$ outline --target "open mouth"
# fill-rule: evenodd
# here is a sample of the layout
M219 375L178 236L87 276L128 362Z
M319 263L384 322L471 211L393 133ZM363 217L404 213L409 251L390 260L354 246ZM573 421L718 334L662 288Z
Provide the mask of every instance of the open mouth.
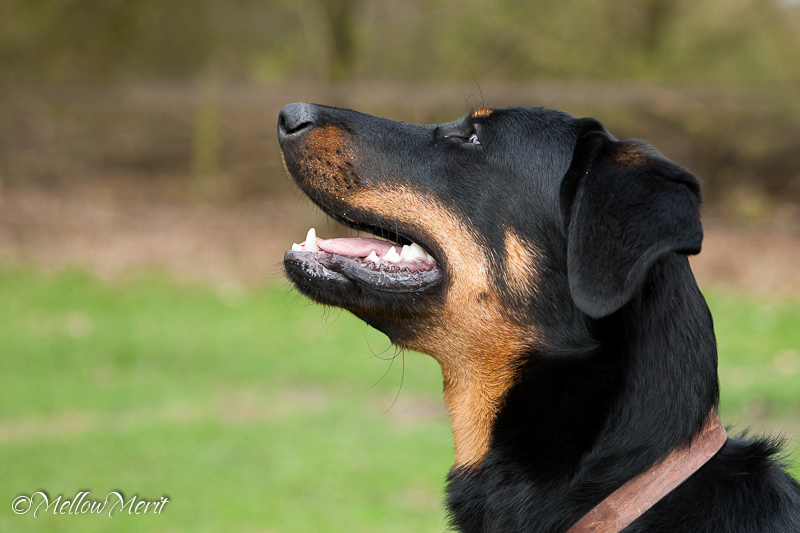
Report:
M396 240L408 243L400 244L376 238L350 238L320 239L313 228L308 231L305 241L299 244L293 244L291 250L287 251L284 258L287 268L292 268L302 277L311 281L332 283L361 284L380 291L395 292L419 292L437 283L441 278L441 272L436 260L422 246L400 236L395 236Z

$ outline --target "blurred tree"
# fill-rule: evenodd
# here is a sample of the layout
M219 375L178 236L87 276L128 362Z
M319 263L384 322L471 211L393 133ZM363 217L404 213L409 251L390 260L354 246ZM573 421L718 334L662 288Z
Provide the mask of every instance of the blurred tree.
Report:
M355 44L355 20L361 3L357 0L302 0L291 4L294 8L302 27L317 70L321 77L331 80L339 80L351 77L356 49Z
M208 23L194 2L147 0L108 0L100 2L91 0L5 0L7 13L0 20L0 60L2 70L13 75L58 80L78 80L106 79L123 76L130 71L139 75L151 75L168 70L177 75L185 75L201 67L209 50ZM10 29L14 38L8 38Z
M667 30L673 15L677 11L678 5L674 0L647 0L643 5L644 17L642 41L643 47L648 54L652 56L656 54L667 34Z
M316 77L327 80L362 78L462 79L490 77L494 79L569 78L634 79L672 83L735 84L800 80L800 39L797 25L799 4L778 0L620 0L613 2L542 0L461 0L457 2L437 0L249 0L1 0L0 5L0 75L4 77L69 81L118 80L141 78L181 79L207 77L211 64L220 77L270 80Z
M282 35L280 28L284 21L268 1L258 0L3 0L0 4L0 72L6 76L51 80L96 81L132 78L180 78L204 76L213 57L220 63L225 76L251 76L253 57Z

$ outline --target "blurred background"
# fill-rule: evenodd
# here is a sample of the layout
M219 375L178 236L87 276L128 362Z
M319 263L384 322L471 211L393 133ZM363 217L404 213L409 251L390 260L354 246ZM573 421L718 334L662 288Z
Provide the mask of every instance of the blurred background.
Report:
M741 430L783 432L790 458L800 457L800 213L800 2L789 0L620 0L612 2L541 0L390 1L386 0L0 0L0 377L0 530L104 531L109 526L98 517L12 514L9 503L18 495L42 490L69 498L82 489L102 499L111 489L148 499L171 498L160 516L116 516L112 525L121 531L437 531L445 529L441 487L453 455L436 364L417 354L396 352L384 338L343 313L321 309L296 296L281 277L282 252L314 225L323 238L345 234L295 191L283 169L275 132L281 106L298 100L348 107L398 120L426 123L454 120L477 106L546 106L600 119L616 138L642 137L704 180L706 241L693 267L711 305L719 338L723 420Z

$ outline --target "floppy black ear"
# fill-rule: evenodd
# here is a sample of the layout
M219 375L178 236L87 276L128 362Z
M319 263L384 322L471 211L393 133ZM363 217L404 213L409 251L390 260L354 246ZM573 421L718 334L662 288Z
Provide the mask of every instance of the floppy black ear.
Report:
M604 131L595 130L584 133L577 144L571 165L561 184L561 206L568 243L568 278L572 297L579 309L596 319L609 315L627 303L640 287L651 265L659 258L668 253L696 254L700 252L703 235L699 212L700 198L700 183L691 173L666 159L654 149L639 141L617 141Z

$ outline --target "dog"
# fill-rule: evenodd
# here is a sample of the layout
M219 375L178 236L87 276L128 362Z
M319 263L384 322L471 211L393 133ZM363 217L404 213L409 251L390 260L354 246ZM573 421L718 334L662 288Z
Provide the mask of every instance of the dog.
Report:
M453 123L415 126L347 110L308 104L289 104L279 113L278 134L286 169L301 190L331 218L376 238L319 239L313 231L284 255L285 272L301 293L322 304L344 308L387 335L395 345L431 355L441 366L444 396L454 437L455 461L447 479L446 502L452 527L462 532L800 532L800 486L781 466L779 439L728 439L716 416L719 394L716 345L711 314L692 274L687 256L701 252L700 181L641 140L616 140L598 121L544 108L479 108Z

